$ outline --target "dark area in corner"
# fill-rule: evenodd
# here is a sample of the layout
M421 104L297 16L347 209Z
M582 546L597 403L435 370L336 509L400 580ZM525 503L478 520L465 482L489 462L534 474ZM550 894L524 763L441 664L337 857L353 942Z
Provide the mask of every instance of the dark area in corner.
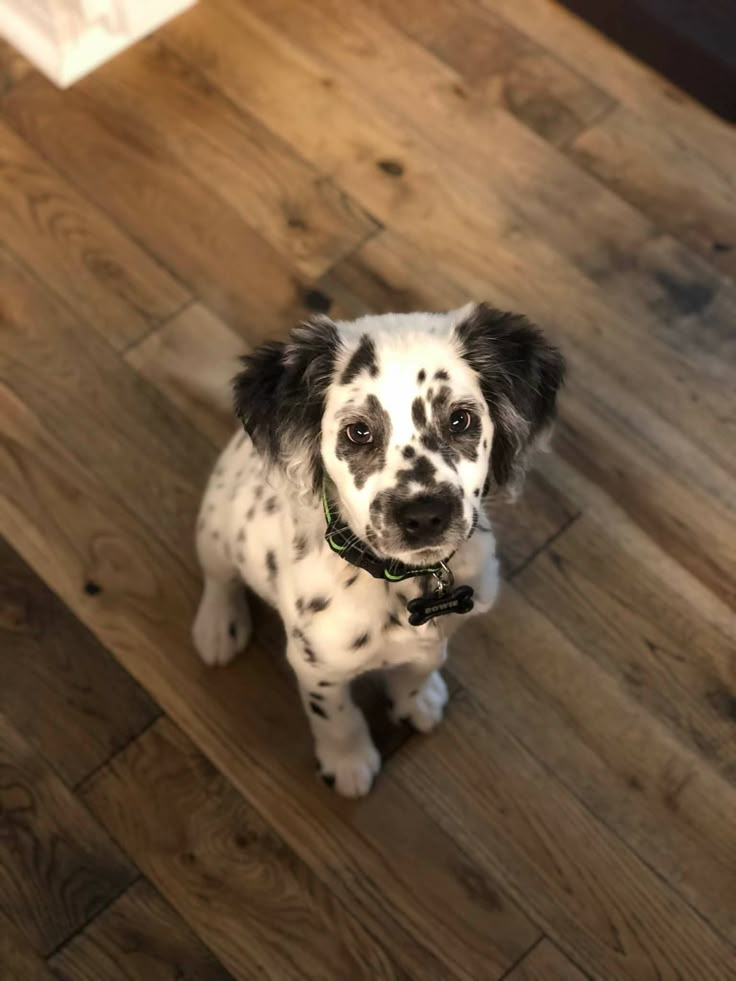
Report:
M736 122L736 0L590 0L557 0L563 5L728 121Z

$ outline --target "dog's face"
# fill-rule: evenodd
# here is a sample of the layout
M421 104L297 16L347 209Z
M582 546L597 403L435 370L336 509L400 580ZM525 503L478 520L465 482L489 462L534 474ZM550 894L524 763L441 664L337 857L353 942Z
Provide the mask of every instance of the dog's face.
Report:
M348 526L380 556L423 565L448 558L474 530L488 473L493 424L475 372L463 357L447 315L396 315L364 318L342 329L343 346L327 394L321 428L321 456L328 477Z
M538 435L552 422L563 371L562 357L527 320L483 306L470 306L449 313L372 316L337 325L322 317L296 329L287 343L267 345L244 360L245 368L236 381L236 408L256 446L295 474L300 468L318 494L326 483L352 533L383 557L425 566L447 558L473 533L484 493L518 483L528 450Z

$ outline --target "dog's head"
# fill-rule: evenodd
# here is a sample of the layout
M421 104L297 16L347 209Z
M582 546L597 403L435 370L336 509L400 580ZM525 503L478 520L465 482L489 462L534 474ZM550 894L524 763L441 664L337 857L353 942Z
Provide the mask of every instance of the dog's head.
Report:
M423 313L364 317L348 324L318 317L295 329L286 343L267 344L244 359L244 368L235 381L236 410L257 448L319 494L327 481L351 530L383 557L427 565L450 556L474 531L482 497L489 492L517 490L521 482L530 448L552 423L564 368L562 356L527 319L480 304L443 314Z

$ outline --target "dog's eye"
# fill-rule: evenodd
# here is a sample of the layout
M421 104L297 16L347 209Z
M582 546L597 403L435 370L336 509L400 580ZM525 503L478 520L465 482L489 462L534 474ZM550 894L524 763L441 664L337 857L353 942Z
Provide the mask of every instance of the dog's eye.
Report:
M373 440L373 436L370 429L366 423L362 422L357 422L347 426L345 431L348 438L352 443L361 445L370 444Z
M451 414L449 422L449 427L451 434L456 435L466 432L469 428L473 420L472 412L465 409L457 409Z

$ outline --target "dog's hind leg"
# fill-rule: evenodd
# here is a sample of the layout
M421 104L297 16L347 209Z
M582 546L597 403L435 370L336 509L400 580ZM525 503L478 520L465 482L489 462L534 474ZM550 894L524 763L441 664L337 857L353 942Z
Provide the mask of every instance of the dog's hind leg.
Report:
M247 647L252 631L252 622L243 584L236 568L219 538L213 538L210 530L200 529L197 538L197 550L204 576L204 588L192 632L194 644L203 661L210 666L225 665Z

